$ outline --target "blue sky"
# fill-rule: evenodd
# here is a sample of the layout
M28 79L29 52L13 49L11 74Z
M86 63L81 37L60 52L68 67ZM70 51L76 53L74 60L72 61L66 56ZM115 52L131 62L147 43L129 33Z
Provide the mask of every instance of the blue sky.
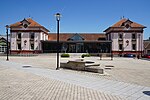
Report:
M67 32L84 33L82 32L91 33L89 32L100 33L104 31L104 30L115 23L120 20L121 16L125 16L125 18L128 18L133 21L143 25L147 27L144 32L144 39L147 39L150 35L150 0L0 0L0 34L5 34L5 27L3 27L7 24L11 24L22 20L25 18L31 17L36 21L47 28L48 29L52 32L56 32L56 20L54 16L55 13L60 12L62 15L60 26L60 31L63 32Z

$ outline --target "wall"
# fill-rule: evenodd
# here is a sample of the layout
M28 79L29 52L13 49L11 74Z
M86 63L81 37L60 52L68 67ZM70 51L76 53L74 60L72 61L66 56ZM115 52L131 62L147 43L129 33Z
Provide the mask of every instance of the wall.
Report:
M124 44L123 45L123 51L128 51L134 52L139 51L143 51L143 33L135 33L136 35L136 40L134 41L136 44L136 50L133 50L132 47L132 42L133 44L132 37L132 33L134 32L129 33L131 32L113 32L108 34L112 35L111 36L112 42L112 51L122 51L122 50L119 50L119 40L118 41L119 37L119 33L122 33L123 35L123 40L120 40L120 43ZM129 43L126 42L129 41Z
M27 32L21 32L21 44L22 50L30 50L30 42L29 33ZM26 43L24 42L27 41Z
M12 32L11 35L11 50L17 50L16 44L17 46L16 41L16 37L17 39L16 32Z

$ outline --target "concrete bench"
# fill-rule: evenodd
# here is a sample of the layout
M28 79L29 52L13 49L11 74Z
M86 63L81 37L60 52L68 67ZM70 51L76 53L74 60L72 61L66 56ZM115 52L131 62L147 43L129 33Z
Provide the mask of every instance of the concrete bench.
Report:
M97 67L101 65L99 64L94 64L96 63L90 64L86 64L86 61L82 61L84 60L80 61L82 60L77 60L73 61L69 61L66 63L60 63L60 68L64 68L76 70L85 71L93 72L103 74L104 72L104 70L102 70L104 69Z
M60 63L60 68L66 68L76 70L85 70L85 62L81 61L69 61L66 63Z
M86 67L85 70L89 72L100 73L100 74L104 74L104 69L93 66L89 67Z

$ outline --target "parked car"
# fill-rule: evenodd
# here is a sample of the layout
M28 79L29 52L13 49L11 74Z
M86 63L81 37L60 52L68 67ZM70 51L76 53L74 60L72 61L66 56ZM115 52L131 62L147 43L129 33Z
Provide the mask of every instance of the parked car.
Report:
M133 54L124 54L124 57L132 57L130 58L135 57L137 57Z
M145 58L149 58L150 60L150 54L146 54L142 57Z

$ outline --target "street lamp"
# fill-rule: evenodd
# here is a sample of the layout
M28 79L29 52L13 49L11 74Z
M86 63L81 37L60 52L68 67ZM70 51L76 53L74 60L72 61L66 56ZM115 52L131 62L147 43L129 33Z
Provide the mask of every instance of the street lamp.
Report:
M141 55L142 58L142 54L143 50L142 51L143 47L142 36L142 34L139 34L139 52ZM141 49L140 51L140 47L141 45Z
M141 58L143 55L143 42L142 39L143 41L142 37L142 33L141 35Z
M55 15L57 23L57 61L56 70L59 70L59 25L61 14L60 13L56 13Z
M9 53L8 40L8 33L9 25L6 25L6 29L7 39L7 57L6 61L9 61L8 55Z
M139 55L138 59L140 56L140 54L142 50L140 50L141 42L140 44L141 40L141 34L138 34L139 40L139 50L138 57Z

